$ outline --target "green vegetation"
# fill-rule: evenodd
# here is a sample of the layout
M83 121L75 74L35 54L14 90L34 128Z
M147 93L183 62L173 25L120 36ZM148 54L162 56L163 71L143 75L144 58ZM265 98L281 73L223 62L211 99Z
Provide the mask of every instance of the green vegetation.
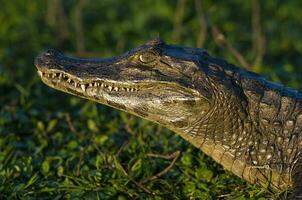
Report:
M202 153L173 133L157 125L116 110L65 94L49 88L40 82L33 64L34 57L48 47L54 47L70 54L87 57L110 56L121 53L159 35L169 43L206 48L213 55L220 56L235 64L247 67L264 75L268 78L298 89L302 88L300 83L302 72L301 64L302 44L301 1L297 0L280 1L240 0L221 1L199 0L76 0L50 0L46 1L30 0L2 0L0 11L0 193L0 199L186 199L262 199L272 195L264 189L249 185L235 176L225 171ZM230 53L230 48L236 49L240 54Z

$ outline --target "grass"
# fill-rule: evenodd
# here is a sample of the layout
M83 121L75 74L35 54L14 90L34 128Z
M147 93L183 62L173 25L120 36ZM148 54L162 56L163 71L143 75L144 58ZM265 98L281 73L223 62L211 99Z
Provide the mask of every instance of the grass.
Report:
M5 95L1 95L0 124L0 199L147 199L263 199L271 194L260 188L250 185L223 169L200 151L167 129L147 121L122 112L53 90L43 85L35 75L28 84L22 85L13 82L0 73L1 90Z

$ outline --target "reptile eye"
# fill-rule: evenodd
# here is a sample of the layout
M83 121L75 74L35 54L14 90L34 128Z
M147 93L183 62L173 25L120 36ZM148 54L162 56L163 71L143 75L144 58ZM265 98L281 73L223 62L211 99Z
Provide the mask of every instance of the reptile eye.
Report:
M147 64L145 63L150 63L156 60L156 55L154 53L150 52L148 52L141 54L139 57L139 59L141 62Z

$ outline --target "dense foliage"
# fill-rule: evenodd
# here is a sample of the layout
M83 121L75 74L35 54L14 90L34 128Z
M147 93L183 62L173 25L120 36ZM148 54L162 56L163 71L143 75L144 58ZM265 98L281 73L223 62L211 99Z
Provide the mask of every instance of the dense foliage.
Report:
M302 61L302 30L301 15L302 1L296 0L281 1L271 0L262 1L252 0L245 1L239 0L222 1L200 0L53 0L44 1L31 0L1 0L0 17L0 199L121 199L225 199L259 199L272 195L266 190L250 185L224 170L201 152L173 133L157 125L110 108L80 99L51 89L40 82L33 64L34 56L49 47L57 48L70 54L87 57L108 56L121 53L142 43L149 39L159 36L169 43L177 43L181 45L204 47L213 55L223 57L229 61L238 65L242 64L234 54L230 52L230 48L237 49L244 61L250 69L258 72L275 81L281 82L297 89L301 89ZM218 28L223 33L213 34ZM159 177L154 175L161 173Z

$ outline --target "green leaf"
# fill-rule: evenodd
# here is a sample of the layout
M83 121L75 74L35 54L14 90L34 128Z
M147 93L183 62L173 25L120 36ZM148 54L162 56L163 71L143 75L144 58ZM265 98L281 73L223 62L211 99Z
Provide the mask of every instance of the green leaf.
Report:
M50 132L51 132L55 127L58 121L57 119L53 119L48 122L47 130L45 131Z
M63 176L64 172L64 170L63 166L59 166L57 169L57 174L59 177Z
M42 163L42 170L44 174L47 174L48 173L50 168L49 162L50 161L46 160Z
M142 165L142 159L139 158L132 166L131 169L132 172L139 171L137 170L141 169Z
M96 136L94 140L96 144L97 145L98 145L102 146L109 138L107 135L101 134L97 136Z
M199 179L203 179L209 182L210 182L213 176L213 172L212 171L207 169L208 168L201 167L203 168L196 169L195 174L195 176Z
M78 142L76 140L72 140L68 142L67 147L69 150L72 150L78 147Z
M44 123L42 121L38 121L37 124L37 129L40 131L44 131L45 129Z
M187 153L184 153L182 157L181 158L181 162L185 165L189 165L189 167L192 163L192 155Z
M25 189L32 185L37 181L38 177L38 173L35 173L28 181L26 185L24 186L24 190Z
M99 127L98 129L97 125L94 120L89 119L87 122L87 125L90 131L91 130L93 132L99 132Z

